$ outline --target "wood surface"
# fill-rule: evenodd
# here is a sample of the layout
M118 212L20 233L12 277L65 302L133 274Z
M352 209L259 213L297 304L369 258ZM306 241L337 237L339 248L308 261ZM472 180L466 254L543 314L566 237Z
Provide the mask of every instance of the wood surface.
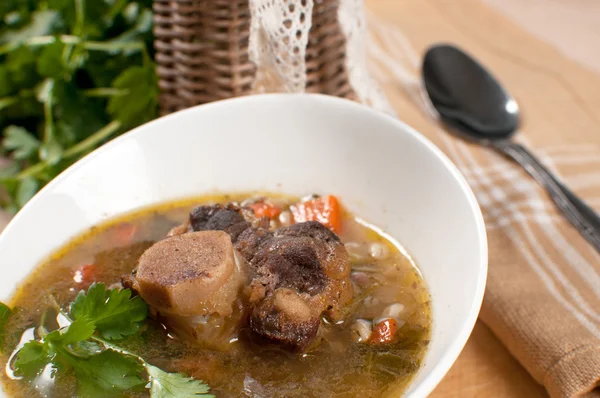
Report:
M599 135L600 109L600 54L597 38L600 33L600 3L596 1L574 0L366 0L367 7L378 18L390 22L398 28L420 55L430 45L437 42L452 42L466 49L480 59L510 88L525 111L523 133L534 148L560 146L561 142L549 142L542 136L540 125L554 130L561 129L566 135L571 129ZM456 363L431 396L437 398L460 397L547 397L547 393L504 347L487 326L479 320L473 333ZM431 122L420 112L399 83L388 82L383 88L400 118L420 131L433 141L440 144ZM586 144L591 141L583 134L580 142L572 144ZM595 25L590 25L591 15L595 15Z
M530 74L541 74L541 82L524 87L519 96L521 100L537 102L532 88L546 85L548 91L537 95L553 93L555 99L566 92L571 96L571 115L579 113L580 119L577 123L598 123L600 117L600 78L589 69L600 71L600 48L597 44L600 33L597 13L600 9L599 2L587 0L366 0L368 8L378 16L391 22L405 33L417 50L421 51L430 44L440 41L452 41L470 49L496 72L500 71L500 77L510 79L506 74L512 70L504 64L514 64L513 70L522 69ZM535 382L483 323L478 322L469 341L452 369L433 393L431 397L547 397L544 389ZM401 87L384 87L386 93L402 119L426 133L433 129L427 127L428 121L415 108ZM567 21L567 26L548 26L547 21ZM0 231L8 219L0 214ZM534 115L532 123L544 115ZM592 88L586 87L591 80Z

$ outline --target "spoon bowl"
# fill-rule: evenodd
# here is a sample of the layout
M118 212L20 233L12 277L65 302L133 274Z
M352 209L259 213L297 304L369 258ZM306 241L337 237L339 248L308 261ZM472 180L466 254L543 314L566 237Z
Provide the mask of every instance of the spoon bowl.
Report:
M453 45L439 44L429 48L425 55L422 67L422 75L425 89L433 107L438 113L441 121L454 133L465 139L491 147L520 164L545 188L556 205L585 238L600 252L600 217L574 193L566 187L538 160L536 156L521 144L511 141L520 126L520 110L516 101L491 73L471 56Z
M503 140L512 137L519 127L520 117L519 107L514 99L486 69L467 54L452 45L441 44L431 47L426 53L423 64L423 77L425 88L434 107L438 111L444 122L457 128L462 134L477 140Z

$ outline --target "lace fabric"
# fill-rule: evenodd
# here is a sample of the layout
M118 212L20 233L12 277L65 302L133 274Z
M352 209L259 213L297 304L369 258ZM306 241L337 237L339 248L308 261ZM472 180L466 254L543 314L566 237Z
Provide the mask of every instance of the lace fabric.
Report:
M249 58L257 67L257 73L254 85L254 92L293 92L300 93L305 91L307 82L306 63L306 51L309 41L309 35L312 25L312 15L315 2L334 1L338 0L249 0L251 19L249 43ZM384 95L368 72L366 58L366 20L363 0L339 0L337 15L340 27L345 37L345 65L350 83L359 101L384 111L393 112Z
M249 55L250 59L257 67L257 76L255 82L255 90L260 92L269 91L303 92L306 86L306 69L305 60L309 34L312 22L313 0L250 0L251 24L250 28Z

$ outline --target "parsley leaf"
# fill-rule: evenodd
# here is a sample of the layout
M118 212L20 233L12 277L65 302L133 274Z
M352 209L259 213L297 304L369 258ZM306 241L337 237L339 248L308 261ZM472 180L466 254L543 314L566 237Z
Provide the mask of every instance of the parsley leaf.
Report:
M152 0L0 0L0 133L10 126L17 126L29 135L12 134L0 151L14 160L17 167L0 179L0 206L7 210L16 211L30 199L36 191L73 163L117 135L157 116L158 92L156 75L153 61Z
M35 87L39 82L39 75L37 74L36 67L37 55L33 50L25 46L21 45L6 56L5 64L7 68L8 76L7 82L11 88L9 93L15 92L19 89Z
M100 396L112 395L147 383L142 377L143 367L135 358L127 356L112 350L107 350L97 353L99 346L96 342L87 341L92 335L95 329L93 322L85 317L74 321L70 326L50 333L41 341L31 341L25 344L18 353L15 363L16 374L31 378L39 375L50 362L58 369L72 368L78 380L78 387L82 392L83 396L95 395ZM94 390L97 394L91 394ZM98 392L99 388L103 392Z
M25 160L36 154L40 146L40 141L31 133L22 127L12 125L4 129L4 134L3 147L8 151L12 151L13 158L19 160Z
M94 324L87 317L73 322L67 327L52 332L47 335L40 341L33 340L28 342L19 350L15 363L15 370L18 375L22 375L26 377L33 377L40 373L49 362L63 362L70 363L70 346L86 340L90 338L94 332L95 328Z
M39 187L38 181L31 177L29 177L24 179L19 182L16 192L16 205L20 207L24 206L25 203L34 196L37 191Z
M99 354L91 356L87 359L77 359L71 358L70 360L78 380L78 389L80 389L82 396L107 396L107 393L114 393L131 389L135 387L144 385L148 382L141 377L144 368L134 359L112 350L106 350ZM103 393L94 395L93 390L101 389Z
M44 136L43 142L41 145L39 153L40 159L45 160L49 165L53 165L59 162L62 157L63 149L56 137L56 128L53 114L54 110L56 80L47 77L36 90L36 97L44 106L44 112L46 116L43 136Z
M33 341L29 341L20 349L14 364L15 372L17 375L31 378L36 376L42 372L44 368L51 360L50 346L45 342Z
M200 396L207 398L213 398L216 396L209 394L210 388L203 381L193 379L179 373L167 373L156 367L149 365L146 368L151 380L151 385L150 390L152 398L190 398Z
M0 65L0 98L11 94L12 90L12 85L10 79L10 72L7 66L3 65ZM0 106L0 110L6 107L13 104L8 105L4 105ZM3 102L5 103L9 100L4 98Z
M82 317L74 321L67 327L52 332L45 337L44 341L48 342L55 345L59 345L66 347L88 339L92 336L95 330L94 322L87 317Z
M155 110L157 106L158 90L158 81L153 67L132 67L125 71L115 79L112 86L117 89L126 90L127 94L113 97L109 101L107 110L115 119L120 120L126 127L133 127L151 120L155 117Z
M44 337L40 340L27 342L17 353L14 365L15 374L31 379L37 376L50 364L53 368L50 376L55 378L57 372L73 372L77 379L77 395L83 397L97 397L114 396L127 391L139 391L145 386L150 389L151 398L189 398L201 396L205 398L215 398L209 393L210 387L203 382L178 373L168 373L148 363L141 357L114 345L110 342L99 337L95 332L99 332L106 338L119 338L137 331L141 322L147 317L147 306L139 297L131 298L131 289L115 289L107 290L103 283L91 285L87 292L81 291L71 305L71 317L75 318L69 326L47 333L43 327L38 329ZM68 319L68 314L61 313Z
M58 13L52 10L43 10L32 13L30 23L18 30L10 31L3 34L0 38L0 42L23 41L34 37L46 35L51 33L58 18Z
M85 96L77 87L73 82L58 82L55 88L54 92L56 99L55 113L57 121L57 134L61 144L64 146L69 146L88 137L106 125L109 121L104 111L104 101L101 99L91 99Z
M37 60L37 71L40 76L49 77L59 79L65 75L67 67L64 54L65 50L65 44L58 39L55 42L48 45L43 48Z
M69 348L69 352L73 355L80 358L88 358L93 355L101 353L102 349L100 345L96 342L92 340L84 340L86 341L81 341L71 345Z
M138 296L131 298L131 290L127 289L115 289L107 290L105 284L100 283L91 285L87 292L80 292L71 306L71 314L76 320L87 316L95 325L98 331L107 339L119 339L125 336L136 333L146 318L148 313L148 309L146 303Z
M0 354L3 350L5 333L6 326L12 313L11 309L6 305L1 302L0 303Z

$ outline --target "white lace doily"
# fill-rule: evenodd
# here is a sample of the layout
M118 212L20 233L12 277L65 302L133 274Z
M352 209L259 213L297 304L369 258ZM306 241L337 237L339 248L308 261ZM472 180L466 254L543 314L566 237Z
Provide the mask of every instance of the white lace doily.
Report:
M251 21L249 45L250 60L257 65L257 75L255 83L255 92L304 92L306 85L306 67L305 60L309 34L312 24L312 13L315 0L250 0ZM346 39L346 67L350 83L359 100L364 103L388 112L393 112L385 97L367 71L366 62L366 21L363 0L339 0L338 19L341 29Z
M257 91L274 91L303 92L306 85L306 72L305 59L309 32L312 25L313 0L250 0L251 21L249 47L250 60L257 65L257 76L255 84Z

